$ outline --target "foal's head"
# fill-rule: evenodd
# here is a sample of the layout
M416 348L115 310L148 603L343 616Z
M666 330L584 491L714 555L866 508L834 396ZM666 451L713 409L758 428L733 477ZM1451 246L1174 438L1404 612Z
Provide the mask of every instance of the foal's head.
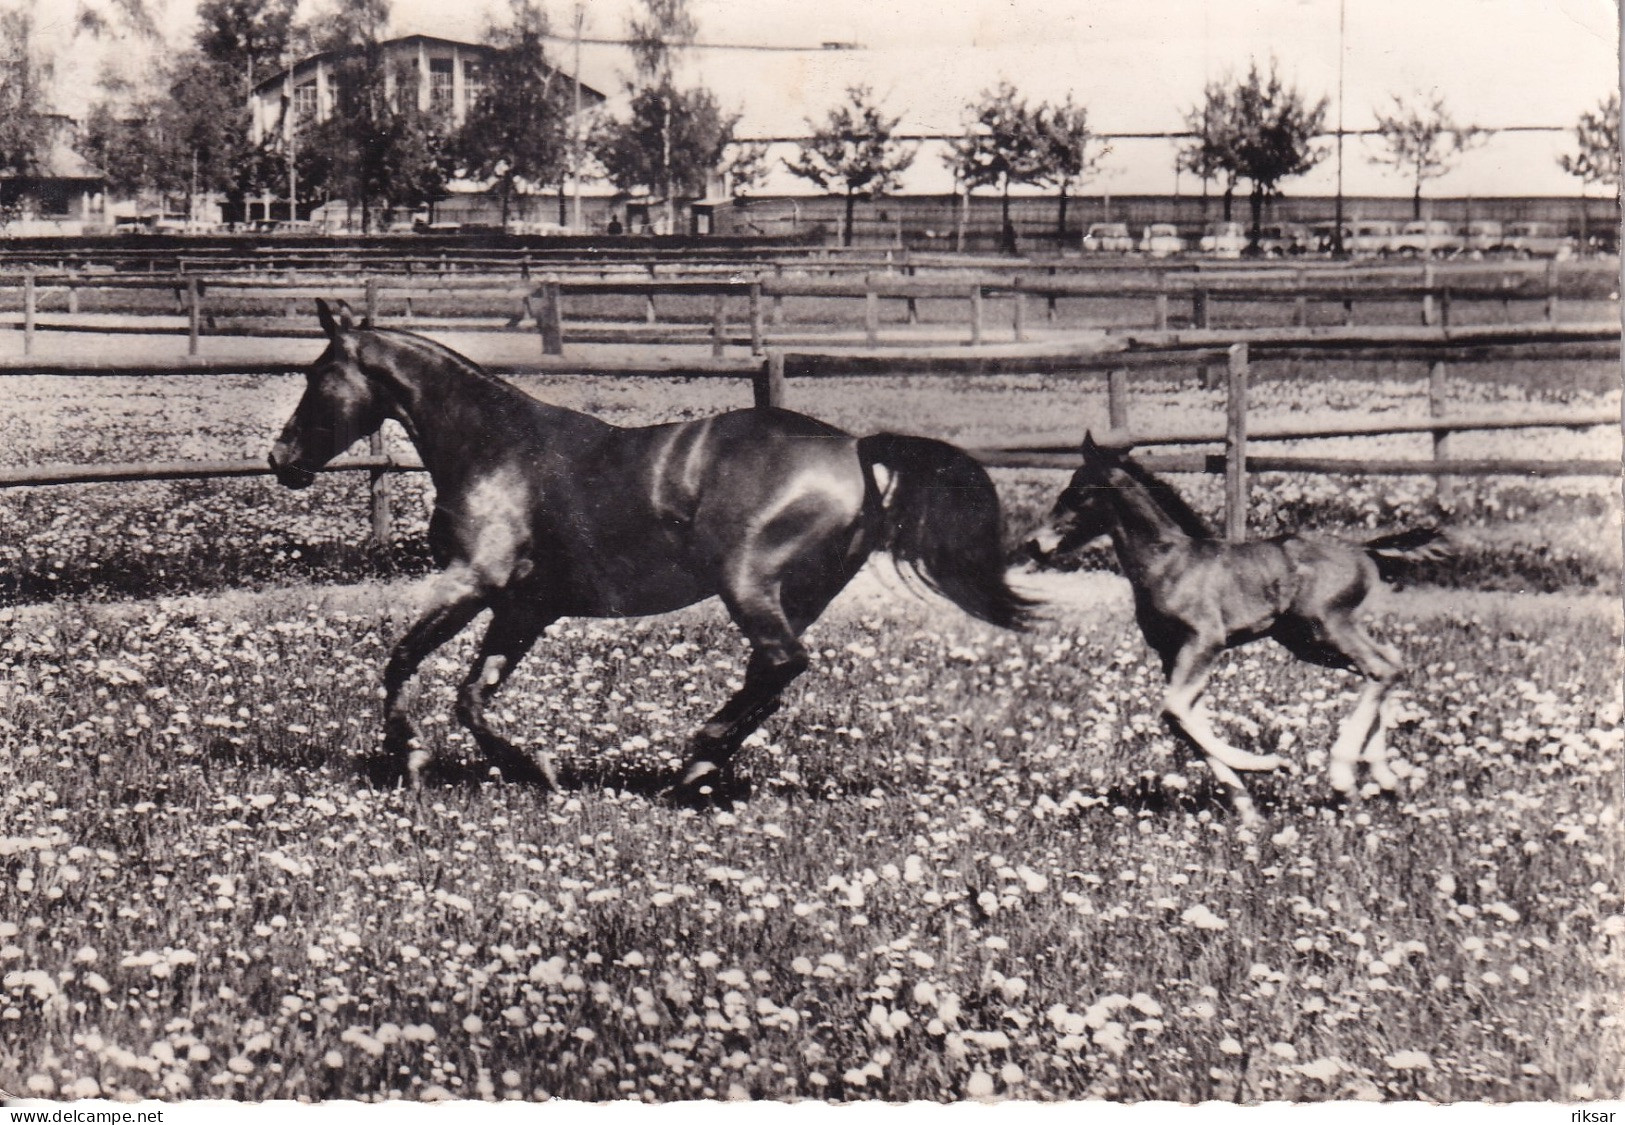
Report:
M1111 473L1120 467L1129 450L1102 446L1095 442L1091 434L1086 434L1082 448L1083 462L1055 502L1048 524L1038 532L1028 545L1031 552L1042 559L1073 551L1110 532L1114 515L1107 492L1113 486Z
M291 488L304 488L312 482L316 471L356 442L378 430L386 416L386 404L374 381L365 376L358 358L359 343L350 308L340 301L337 317L325 300L317 300L318 318L329 340L327 348L306 373L307 385L303 396L271 450L268 461L279 482Z

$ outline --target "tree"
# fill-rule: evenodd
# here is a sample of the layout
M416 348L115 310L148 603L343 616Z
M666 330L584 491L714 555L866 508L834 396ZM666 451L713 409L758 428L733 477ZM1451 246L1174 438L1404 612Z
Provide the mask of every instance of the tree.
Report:
M634 92L628 120L611 122L599 131L594 143L595 153L611 181L626 192L641 188L666 200L669 216L671 199L676 195L703 196L709 178L731 141L737 116L724 114L710 91L701 87L683 91L658 85Z
M34 174L47 155L51 138L51 127L44 100L42 68L35 62L32 51L33 30L32 19L27 11L0 12L0 174L23 176Z
M893 139L900 117L886 116L867 85L855 85L847 89L847 102L832 109L822 125L807 121L813 136L801 144L798 158L784 163L791 173L812 182L824 190L838 183L845 191L844 243L851 246L855 198L860 194L873 198L894 191L901 173L911 166L917 150Z
M1575 127L1578 152L1559 156L1559 164L1564 170L1582 181L1581 233L1582 245L1588 241L1585 192L1593 183L1613 188L1617 201L1621 188L1621 157L1619 133L1621 106L1619 93L1613 92L1600 104L1596 111L1583 113Z
M1187 111L1185 117L1191 139L1182 144L1177 157L1178 167L1199 177L1203 185L1204 218L1208 185L1211 180L1222 177L1224 181L1222 200L1224 221L1232 220L1234 191L1237 185L1236 137L1233 131L1236 121L1232 111L1230 91L1221 83L1214 82L1206 87L1202 102Z
M626 192L641 188L663 199L668 230L674 229L674 197L679 194L701 195L729 143L739 115L724 113L711 92L703 87L679 89L674 71L679 52L692 43L698 30L687 0L642 0L642 14L630 20L629 37L635 68L629 117L624 121L608 121L596 131L591 148L613 183Z
M1013 227L1010 218L1010 189L1013 184L1036 182L1043 174L1042 144L1035 115L1011 83L1002 80L997 87L983 92L980 101L966 106L968 118L966 135L950 143L950 153L944 158L965 187L967 194L982 186L998 186L1001 191L1001 218L1002 244L1007 252L1015 251Z
M721 170L731 196L736 199L743 198L753 189L766 182L770 169L768 143L735 140L730 143Z
M1278 194L1280 181L1309 171L1325 157L1327 149L1314 145L1314 138L1322 132L1328 101L1325 97L1312 104L1296 88L1285 85L1272 59L1267 76L1254 60L1245 79L1228 89L1209 87L1206 107L1206 127L1201 135L1205 154L1202 159L1233 183L1245 178L1250 183L1251 243L1257 246L1265 198Z
M257 82L283 66L291 40L296 0L203 0L198 6L199 26L194 43L202 56L236 76L245 97Z
M1398 95L1392 95L1392 109L1375 111L1378 133L1384 151L1371 157L1373 163L1391 166L1398 172L1409 177L1413 186L1413 218L1421 218L1423 185L1426 181L1444 176L1460 156L1484 140L1488 134L1475 126L1458 124L1447 109L1442 96L1425 97L1421 95L1410 101Z
M545 14L530 0L512 0L509 24L490 28L486 40L496 49L489 60L485 90L470 110L454 145L458 164L470 178L494 181L501 199L503 224L508 222L512 196L521 182L538 185L561 181L569 170L571 110L556 70L547 64L544 48L548 28Z
M1042 105L1033 117L1037 140L1037 169L1033 182L1053 184L1058 192L1057 239L1064 240L1067 235L1067 212L1069 193L1073 185L1085 182L1095 174L1111 148L1096 137L1089 127L1087 108L1073 104L1070 93L1065 102L1055 106Z

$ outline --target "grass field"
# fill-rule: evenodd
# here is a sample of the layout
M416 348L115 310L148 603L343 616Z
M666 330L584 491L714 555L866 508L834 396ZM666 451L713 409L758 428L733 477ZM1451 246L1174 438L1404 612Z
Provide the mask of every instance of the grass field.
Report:
M558 796L448 776L417 791L371 789L358 762L377 745L376 680L387 642L404 623L401 590L365 587L4 611L0 869L0 1086L43 1096L298 1098L836 1098L1585 1100L1621 1096L1620 627L1616 605L1600 597L1395 596L1375 628L1408 651L1416 675L1392 743L1405 780L1401 795L1334 805L1321 768L1336 721L1352 704L1355 682L1260 647L1229 658L1213 689L1220 727L1293 758L1292 772L1254 783L1267 823L1251 834L1156 721L1160 679L1129 619L1125 586L1103 575L1035 578L1056 608L1031 636L1002 635L866 576L810 632L815 666L742 761L754 795L732 812L683 812L637 793L675 767L683 738L739 676L743 645L712 606L653 621L557 625L498 701L503 726L560 758L573 787ZM472 651L466 638L430 661L419 707L429 739L453 763L471 749L447 724L450 689Z

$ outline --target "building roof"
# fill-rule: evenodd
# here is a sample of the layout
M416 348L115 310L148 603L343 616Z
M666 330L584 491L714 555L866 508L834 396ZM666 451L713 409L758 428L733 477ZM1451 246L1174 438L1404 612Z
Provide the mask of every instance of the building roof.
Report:
M492 46L429 35L413 34L385 40L379 45L385 48L423 45L440 48L453 47L478 54L488 54L495 50ZM298 60L291 69L296 74L319 61L338 59L359 53L360 47L349 47L320 52ZM284 69L256 84L253 92L257 95L273 92L287 80L289 71ZM603 102L607 96L583 80L582 95L590 101ZM563 74L563 68L555 65L554 69Z

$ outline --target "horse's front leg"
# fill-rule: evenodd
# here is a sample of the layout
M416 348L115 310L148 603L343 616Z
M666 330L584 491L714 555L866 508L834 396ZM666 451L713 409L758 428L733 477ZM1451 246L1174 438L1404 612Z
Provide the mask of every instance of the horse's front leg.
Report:
M494 610L492 620L469 672L459 690L456 711L459 720L470 732L489 763L508 781L526 781L554 788L558 787L557 775L550 756L544 753L539 760L522 750L493 730L486 721L485 710L491 698L511 674L555 615L535 613L520 607L501 605Z
M1234 805L1244 822L1251 824L1259 820L1250 795L1236 771L1272 770L1284 763L1278 756L1254 754L1229 745L1215 733L1197 702L1208 681L1213 663L1223 646L1193 638L1179 650L1169 669L1169 685L1164 698L1163 713L1172 725L1203 752L1209 769L1220 782L1230 788Z
M414 780L432 756L420 744L416 730L407 713L404 688L424 659L453 637L487 606L487 595L471 575L459 569L446 571L431 585L428 608L394 646L384 672L384 748Z

